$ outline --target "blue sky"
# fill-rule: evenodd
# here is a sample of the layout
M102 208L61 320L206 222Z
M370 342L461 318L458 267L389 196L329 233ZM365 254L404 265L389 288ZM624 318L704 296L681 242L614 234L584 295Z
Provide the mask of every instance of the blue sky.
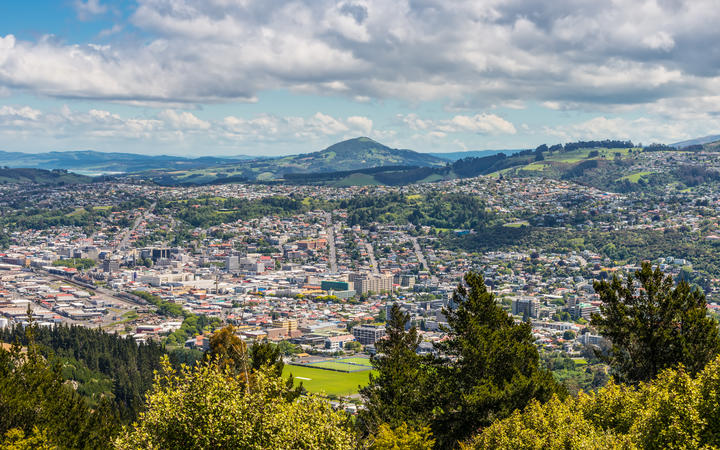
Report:
M672 142L720 132L720 51L707 44L720 41L720 9L710 0L647 0L602 2L582 0L539 2L532 0L396 0L147 0L127 1L89 0L4 2L0 9L0 150L33 152L82 149L180 155L275 155L314 151L346 138L365 135L392 146L427 152L530 147L581 139L629 138L636 142Z

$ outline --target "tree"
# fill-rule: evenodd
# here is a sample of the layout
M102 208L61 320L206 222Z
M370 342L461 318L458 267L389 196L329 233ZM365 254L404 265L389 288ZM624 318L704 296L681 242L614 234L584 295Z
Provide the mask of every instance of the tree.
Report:
M39 448L57 446L63 448L106 448L109 440L117 431L117 418L107 401L103 401L94 411L90 409L84 399L70 387L64 384L59 372L59 366L42 356L33 336L37 326L31 322L26 328L28 345L24 353L16 343L10 351L0 348L0 436L5 436L4 440L0 439L3 448L20 448L36 446Z
M465 275L463 283L459 284L451 300L454 306L443 310L449 326L447 330L448 340L435 344L438 355L432 359L431 397L436 406L432 423L433 433L441 448L453 447L457 441L466 439L482 427L488 426L496 419L506 417L516 410L524 408L531 400L547 401L554 394L566 395L565 389L554 380L550 372L540 367L538 351L535 346L530 324L523 322L517 323L496 303L494 295L488 291L480 274L470 272Z
M276 376L281 376L284 366L284 364L280 347L266 340L264 341L255 341L250 349L251 361L251 366L254 372L265 366L271 368Z
M375 435L371 436L369 448L372 450L401 450L405 449L420 450L431 450L435 444L430 428L426 426L414 428L410 427L404 422L394 429L386 424L382 424Z
M576 397L568 397L563 401L556 397L544 404L534 401L522 412L518 411L506 419L494 423L469 442L466 448L522 449L557 448L718 448L720 442L720 356L712 361L694 377L683 367L664 370L655 380L639 383L635 388L612 382L595 393L581 393Z
M246 388L249 388L249 372L250 366L249 361L249 357L246 344L234 333L235 329L231 324L211 334L209 342L209 348L206 354L206 359L215 360L224 369L226 368L235 373L243 373L246 381Z
M386 337L376 343L377 354L371 358L371 363L378 375L369 374L369 384L359 391L366 408L359 413L359 421L364 432L372 433L379 429L381 424L385 424L394 429L404 423L414 425L423 424L427 418L423 404L424 395L422 386L425 373L421 365L421 358L416 352L421 340L414 326L406 331L406 325L410 319L409 314L403 311L396 302L392 307L389 320L386 325Z
M285 395L286 384L266 368L256 372L251 382L253 386L246 393L244 377L235 373L229 366L222 366L217 360L200 363L193 368L183 367L179 373L172 369L167 359L163 359L163 371L158 375L148 399L147 410L140 414L138 422L124 432L115 442L115 448L122 449L170 448L197 449L219 448L226 449L310 448L353 449L356 443L353 431L346 426L347 420L344 412L333 410L328 402L312 395L288 402Z
M628 276L624 284L615 275L611 282L601 281L593 284L602 301L599 314L593 314L592 324L613 345L604 359L610 364L614 374L619 380L633 384L654 378L663 369L682 364L692 373L698 373L720 350L720 337L717 321L707 316L705 296L699 290L692 290L687 282L681 281L675 286L671 276L665 276L659 268L653 270L650 263L644 262L639 270Z

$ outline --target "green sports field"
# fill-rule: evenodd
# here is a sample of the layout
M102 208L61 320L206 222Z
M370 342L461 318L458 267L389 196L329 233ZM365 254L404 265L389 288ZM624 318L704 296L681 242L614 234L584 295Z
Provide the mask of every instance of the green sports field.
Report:
M358 390L358 386L367 384L371 370L366 371L347 373L320 369L307 366L297 366L286 364L283 371L283 378L291 374L295 377L295 384L298 385L301 381L305 388L310 392L330 394L341 396L355 394Z
M370 359L369 358L361 357L351 357L347 358L342 358L337 361L342 362L350 363L357 364L358 364L366 366L371 367Z
M319 363L309 364L310 367L319 367L334 370L344 371L348 372L352 371L365 370L364 367L352 364L348 364L337 361L324 361Z

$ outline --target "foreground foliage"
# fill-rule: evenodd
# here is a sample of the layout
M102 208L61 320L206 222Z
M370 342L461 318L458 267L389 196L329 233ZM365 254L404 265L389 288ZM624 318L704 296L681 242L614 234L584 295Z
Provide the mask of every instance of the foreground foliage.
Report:
M559 448L716 448L720 446L720 358L719 356L694 377L683 367L665 370L653 381L639 384L637 388L611 382L596 393L582 393L576 398L570 397L562 401L556 397L544 404L534 401L523 412L516 412L508 418L493 423L467 445L471 448L524 449Z
M177 374L165 358L162 371L156 378L154 386L148 397L147 411L141 413L138 422L124 432L115 442L116 449L168 448L201 449L323 448L342 449L354 448L356 444L352 430L346 426L345 413L333 411L326 401L310 396L291 401L286 400L287 387L282 379L273 375L273 369L262 369L256 372L247 386L244 376L228 365L222 365L214 361L207 361L192 368L185 367Z
M659 268L652 270L650 263L645 262L637 272L628 276L624 283L615 276L611 282L603 281L594 283L594 287L602 302L600 313L593 316L592 323L612 344L612 349L607 359L617 379L631 384L655 378L660 371L682 363L690 373L696 373L720 352L720 333L717 322L708 316L705 296L697 290L691 289L688 283L682 280L676 286L671 276L665 276Z
M17 344L9 351L0 348L0 436L5 436L4 440L0 440L3 448L50 448L54 446L62 448L107 448L108 438L114 434L118 426L118 419L108 400L101 401L96 409L91 410L84 399L69 386L64 384L57 366L52 366L40 352L32 336L35 326L28 327L28 346L24 353Z

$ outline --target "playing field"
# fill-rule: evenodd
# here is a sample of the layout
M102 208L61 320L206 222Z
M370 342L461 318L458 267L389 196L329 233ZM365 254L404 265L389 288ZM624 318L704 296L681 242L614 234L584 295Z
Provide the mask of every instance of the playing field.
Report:
M311 367L317 367L348 372L353 371L364 370L364 367L359 366L354 364L349 364L343 363L339 361L324 361L319 363L307 364Z
M283 371L283 378L291 374L295 377L295 384L298 385L301 381L305 388L310 392L331 394L341 396L357 393L359 386L367 384L369 377L370 371L366 371L347 373L315 368L308 366L298 366L286 364Z
M342 358L337 361L349 363L358 364L366 366L371 367L370 359L369 358L359 357L351 357L347 358Z

